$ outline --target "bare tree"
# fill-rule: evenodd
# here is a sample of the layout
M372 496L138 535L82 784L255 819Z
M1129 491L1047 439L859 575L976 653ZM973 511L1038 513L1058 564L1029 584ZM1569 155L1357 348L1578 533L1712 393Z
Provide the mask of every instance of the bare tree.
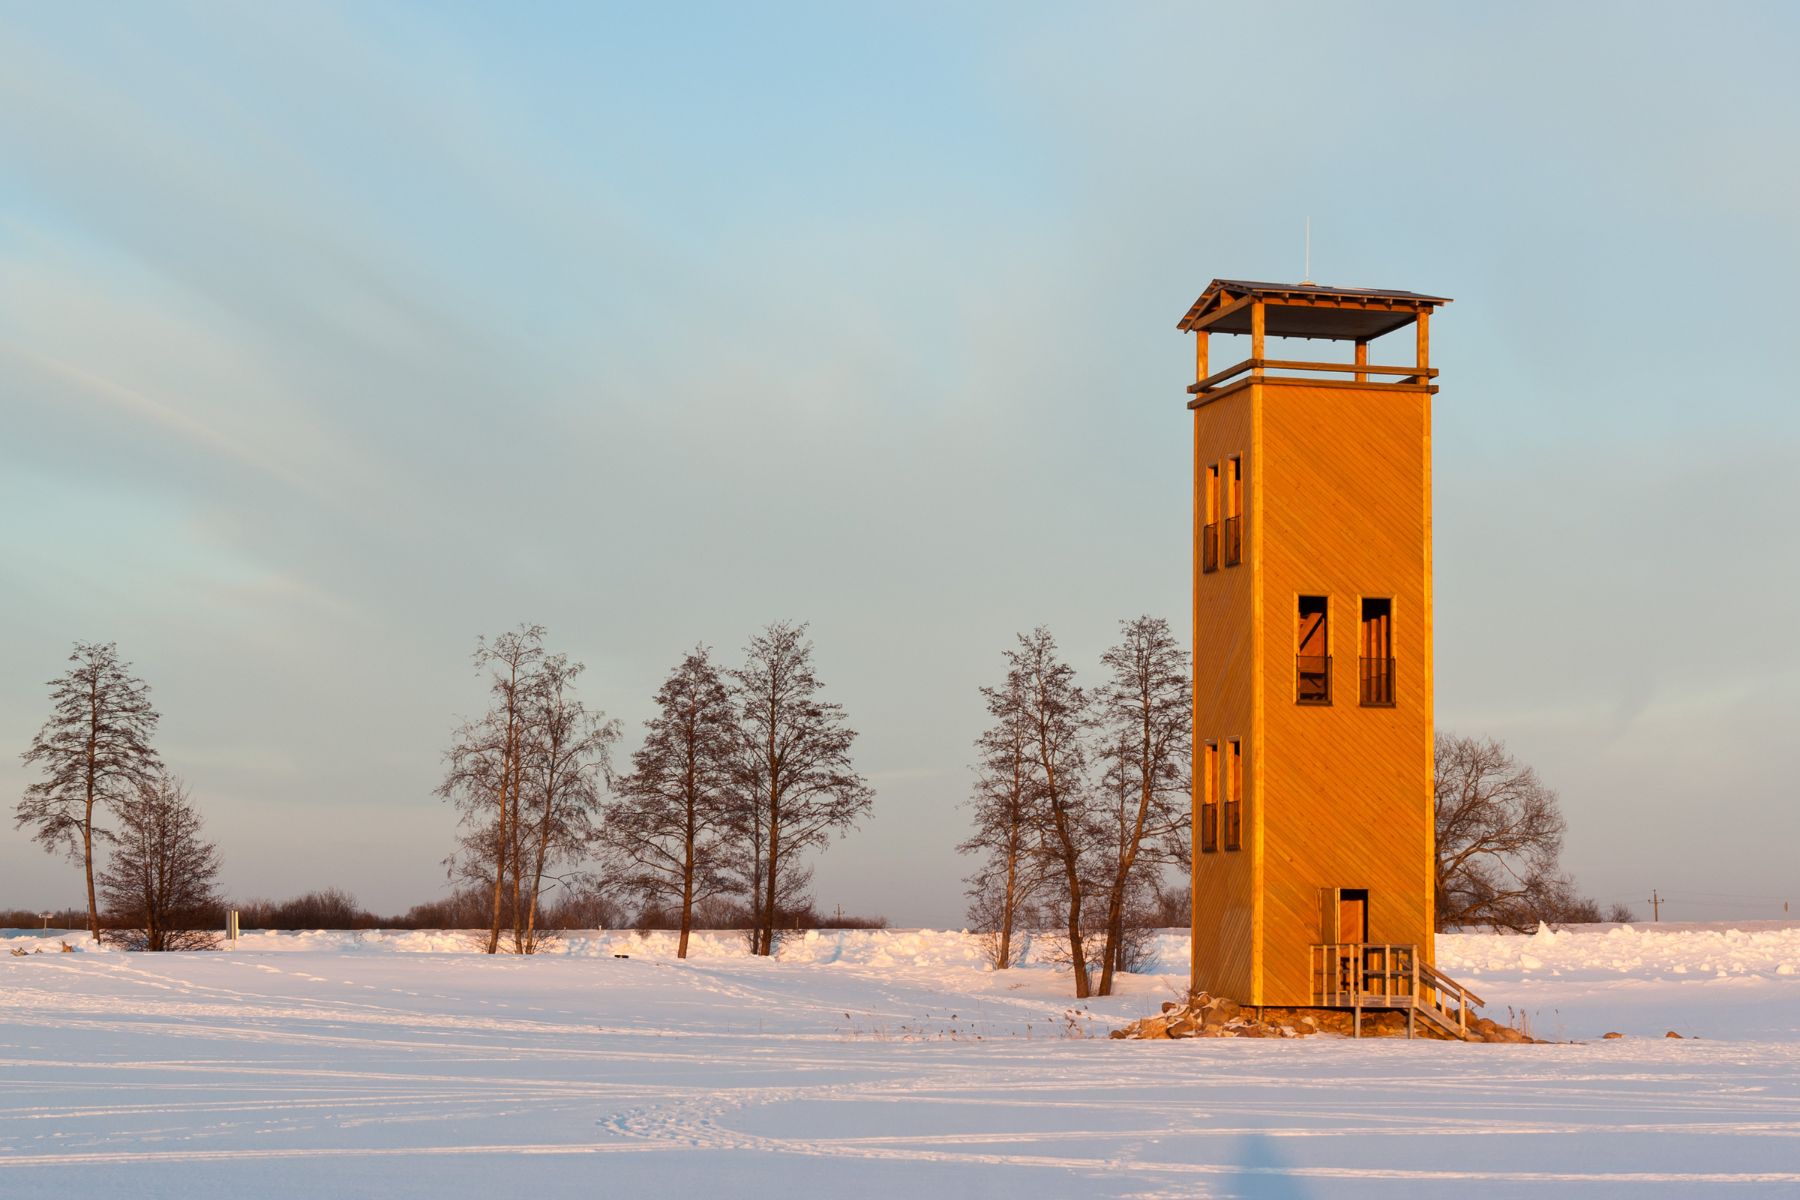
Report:
M123 941L129 948L152 951L208 949L216 942L222 903L214 888L220 865L216 847L201 837L202 822L185 786L171 776L139 782L130 796L116 804L120 824L115 850L99 881L111 927L106 936Z
M460 727L446 756L449 769L437 793L457 805L464 827L458 852L451 859L452 875L485 885L491 892L490 926L485 952L497 953L507 907L516 919L520 911L520 867L525 844L520 813L531 692L544 657L542 625L522 625L518 630L500 635L492 643L480 638L474 657L477 671L487 670L491 703L487 714Z
M574 682L585 668L560 654L545 657L526 692L521 791L527 802L521 804L515 822L526 848L515 874L525 875L526 902L522 913L514 907L514 950L533 954L539 946L538 913L548 871L575 864L586 858L598 836L597 822L611 769L610 752L619 735L619 722L590 711L574 693Z
M799 855L828 843L831 835L852 828L872 807L872 791L853 768L849 752L857 734L846 726L841 706L817 698L823 686L814 673L805 624L775 622L751 639L745 665L731 673L739 715L739 752L734 791L740 835L752 846L747 876L752 886L755 919L753 953L766 956L774 953L776 924L785 902L791 902L796 881L805 878Z
M507 862L507 782L511 772L503 723L491 712L459 726L445 755L447 765L444 779L436 791L458 809L459 830L455 848L445 861L451 883L462 897L478 893L483 897L479 926L486 927L485 948L488 953L498 952Z
M1155 892L1158 872L1165 866L1191 867L1189 831L1192 702L1187 659L1165 620L1146 615L1122 623L1122 639L1102 656L1110 676L1095 698L1095 718L1101 730L1100 753L1104 762L1105 810L1099 815L1105 830L1102 884L1105 890L1106 922L1098 996L1111 995L1115 973L1124 968L1127 915L1136 897L1140 909Z
M603 836L612 855L625 866L620 885L636 896L646 910L668 906L679 908L678 958L686 958L696 903L733 891L734 882L727 869L732 773L738 730L732 696L705 647L695 647L670 674L657 693L658 714L646 722L648 732L642 747L633 754L631 772L618 781L617 798L607 804Z
M1033 808L1035 759L1020 676L1011 671L1004 685L980 689L992 723L977 739L977 773L969 803L973 811L974 831L958 848L960 853L982 855L975 872L968 877L970 903L969 918L976 929L991 938L990 959L995 969L1006 969L1014 963L1014 936L1043 881L1039 858L1033 852L1037 822Z
M1060 878L1076 998L1090 996L1083 907L1096 837L1094 815L1085 784L1087 757L1083 737L1089 717L1089 696L1076 684L1074 669L1061 660L1053 635L1041 625L1031 633L1018 635L1018 648L1007 652L1008 668L1007 690L1019 695L1032 767L1029 797L1038 822L1037 851Z
M39 764L46 778L28 786L14 813L16 828L34 827L34 837L48 852L64 851L83 864L87 892L90 936L99 937L100 927L94 872L95 842L111 836L96 824L96 807L117 808L157 778L161 763L151 743L160 716L150 704L148 686L132 674L112 643L76 643L68 661L74 664L62 677L51 681L52 714L21 756L26 764Z
M1440 734L1436 740L1436 910L1438 927L1485 926L1526 930L1542 919L1556 920L1573 898L1572 884L1557 872L1564 826L1556 793L1541 783L1532 767L1519 763L1501 742Z

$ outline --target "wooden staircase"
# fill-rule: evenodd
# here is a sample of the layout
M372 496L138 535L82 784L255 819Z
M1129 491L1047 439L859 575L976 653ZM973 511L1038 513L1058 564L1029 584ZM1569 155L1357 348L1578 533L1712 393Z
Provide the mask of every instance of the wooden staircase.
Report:
M1360 1036L1363 1009L1405 1010L1407 1017L1407 1036L1412 1037L1420 1017L1442 1035L1462 1040L1484 1040L1471 1029L1473 1009L1485 1003L1478 995L1425 962L1414 944L1341 943L1311 946L1312 993L1314 1006L1353 1009L1355 1036Z

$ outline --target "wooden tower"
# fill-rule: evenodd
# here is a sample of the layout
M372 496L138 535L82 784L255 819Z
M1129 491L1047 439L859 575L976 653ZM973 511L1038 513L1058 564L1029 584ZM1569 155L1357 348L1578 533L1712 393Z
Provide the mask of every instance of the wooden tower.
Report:
M1431 529L1431 397L1437 390L1428 357L1430 312L1448 300L1409 292L1214 280L1178 325L1197 336L1197 381L1192 387L1195 487L1194 603L1193 986L1249 1005L1433 1007L1442 1016L1432 962L1434 877ZM1350 361L1292 361L1266 357L1266 338L1352 342ZM1417 338L1409 366L1373 365L1369 343L1411 326ZM1247 335L1249 358L1215 372L1208 361L1211 334Z

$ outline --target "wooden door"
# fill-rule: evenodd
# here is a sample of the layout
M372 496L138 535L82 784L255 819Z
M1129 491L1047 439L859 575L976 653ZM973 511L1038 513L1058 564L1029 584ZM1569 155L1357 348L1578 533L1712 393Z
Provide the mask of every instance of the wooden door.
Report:
M1367 941L1368 924L1367 919L1368 902L1366 890L1341 889L1339 893L1338 933L1343 943L1363 943Z

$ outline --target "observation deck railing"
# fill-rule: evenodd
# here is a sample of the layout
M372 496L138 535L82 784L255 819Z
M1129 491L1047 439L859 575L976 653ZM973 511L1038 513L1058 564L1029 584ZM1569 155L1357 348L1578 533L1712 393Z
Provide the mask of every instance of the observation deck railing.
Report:
M1249 358L1207 376L1188 388L1189 394L1205 395L1229 383L1239 382L1239 375L1261 380L1280 379L1292 380L1321 375L1349 375L1353 383L1379 385L1426 385L1440 373L1434 368L1421 369L1418 365L1404 366L1259 358ZM1370 376L1394 377L1371 381ZM1284 373L1272 376L1268 372Z

